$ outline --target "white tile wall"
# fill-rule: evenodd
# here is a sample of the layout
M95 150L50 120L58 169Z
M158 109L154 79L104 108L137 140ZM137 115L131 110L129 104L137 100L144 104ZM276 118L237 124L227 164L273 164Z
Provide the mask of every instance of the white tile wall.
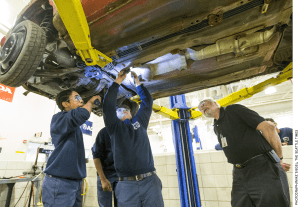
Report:
M179 200L180 199L179 195L179 191L178 188L169 188L169 199L174 200Z
M226 172L225 163L223 162L219 163L212 163L212 168L214 176L215 175L221 175L225 173Z
M217 193L216 188L203 188L204 194L204 199L208 201L215 201L219 200L217 198Z
M200 165L200 171L202 175L212 175L213 173L212 163L206 163L202 164L198 164Z
M221 207L223 206L219 206L218 201L205 201L205 203L204 207Z
M227 175L214 175L216 185L217 189L218 187L222 187L224 188L229 187L228 181L227 179Z
M207 152L201 152L198 154L199 162L199 163L203 164L204 163L211 163L211 157L209 151L205 151Z
M159 176L161 180L163 188L170 186L168 184L168 176ZM177 181L177 183L178 183L178 182Z
M202 180L203 186L204 188L209 187L213 188L216 187L215 180L215 176L209 175L202 175Z
M168 163L167 168L167 175L170 176L177 176L177 170L175 169L177 169L176 165L169 165Z
M288 158L292 159L293 157L293 146L283 146L282 148L283 156L286 160Z
M223 158L222 154L224 154L223 151L214 151L209 153L211 158L211 162L214 163L219 163L224 161Z
M203 207L230 207L232 179L232 164L228 164L223 152L209 151L201 151L194 154L195 158L199 190L202 206ZM166 155L154 156L155 165L158 175L162 182L163 188L162 193L165 205L165 207L180 207L180 201L176 166L175 155L168 154ZM97 197L97 185L96 170L93 161L91 159L87 166L87 176L88 190L87 195L84 196L84 207L94 207L98 206ZM25 169L29 170L33 163L30 162L18 161L9 162L5 161L0 161L0 177L18 175ZM17 183L14 188L12 200L12 203L15 203L22 193L27 183ZM293 149L292 146L283 147L284 162L291 164L293 163L292 154ZM0 185L0 206L4 206L7 192L7 185ZM26 196L28 196L30 190L28 186L18 205L24 206ZM290 193L292 198L292 176L293 168L287 174L290 185Z
M167 176L168 182L168 186L166 187L174 188L178 188L178 179L177 175L175 176Z
M220 201L219 204L220 207L231 207L231 203L230 202L226 202Z
M165 164L170 165L176 165L176 160L174 155L169 155L167 156L166 157L166 161L167 163Z
M231 201L231 188L219 188L215 189L217 190L217 196L219 201Z

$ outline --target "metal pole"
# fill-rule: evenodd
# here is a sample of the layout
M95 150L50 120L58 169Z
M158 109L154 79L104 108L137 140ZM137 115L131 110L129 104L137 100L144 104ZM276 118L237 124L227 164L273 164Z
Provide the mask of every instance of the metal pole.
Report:
M189 184L189 188L190 206L195 207L195 203L194 186L192 178L191 165L190 161L189 145L187 131L186 126L186 122L188 121L186 118L186 109L179 109L180 124L179 123L180 134L182 145L184 150L186 171L187 179L187 183Z
M201 207L200 200L198 185L198 181L197 177L192 145L190 130L188 121L189 117L188 110L190 109L186 106L184 94L180 96L174 96L170 97L171 107L174 108L179 108L179 120L172 121L173 134L173 138L175 149L175 153L177 166L177 170L179 186L181 205L183 207ZM186 192L182 191L186 190Z

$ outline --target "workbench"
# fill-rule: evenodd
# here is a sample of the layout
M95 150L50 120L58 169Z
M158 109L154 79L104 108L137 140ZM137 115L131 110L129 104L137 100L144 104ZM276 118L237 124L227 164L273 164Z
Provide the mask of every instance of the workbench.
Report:
M33 181L33 184L37 187L36 195L34 203L34 207L37 207L38 197L39 199L40 182L43 179L41 178L36 178L34 181L32 180L36 177L31 177L29 178L20 178L4 179L0 179L0 185L5 184L7 184L9 189L8 190L6 202L5 207L9 207L10 205L11 198L14 185L18 182L27 182Z

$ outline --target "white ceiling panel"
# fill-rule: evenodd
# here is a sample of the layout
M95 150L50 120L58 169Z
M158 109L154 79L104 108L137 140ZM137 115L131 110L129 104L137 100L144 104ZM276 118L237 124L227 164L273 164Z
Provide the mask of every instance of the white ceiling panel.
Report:
M30 1L31 0L0 0L0 6L1 10L0 15L0 23L5 26L5 27L10 28L12 27L15 21L17 16L22 10ZM2 34L2 31L1 32Z

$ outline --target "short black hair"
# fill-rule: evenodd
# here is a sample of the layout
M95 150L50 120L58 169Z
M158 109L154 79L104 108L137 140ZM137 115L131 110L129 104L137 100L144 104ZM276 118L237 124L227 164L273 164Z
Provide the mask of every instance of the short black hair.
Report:
M65 109L62 104L62 102L67 102L73 91L77 92L73 89L66 89L68 90L61 91L56 97L56 103L59 109L62 111Z
M275 119L269 118L265 118L265 121L271 121L273 123L277 123L273 120Z

